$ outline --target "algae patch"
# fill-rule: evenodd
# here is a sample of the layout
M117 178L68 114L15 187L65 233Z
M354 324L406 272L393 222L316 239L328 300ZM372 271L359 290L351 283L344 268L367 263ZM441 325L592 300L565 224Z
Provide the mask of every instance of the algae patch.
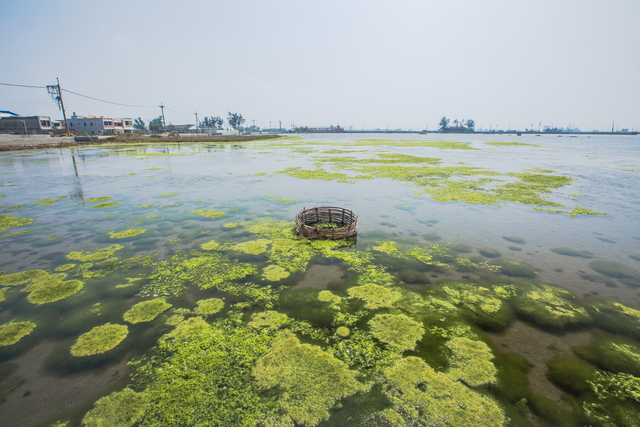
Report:
M103 325L95 327L90 331L80 336L72 347L70 351L73 356L80 357L84 357L104 353L114 348L124 340L128 334L128 327L125 325L107 323Z
M14 322L6 323L0 326L0 347L12 345L16 343L25 336L29 335L36 326L33 322L26 321L24 322Z
M153 300L145 301L136 304L132 307L124 314L123 319L128 322L133 324L150 321L154 319L160 314L171 307L172 305L166 302L165 298L158 298Z

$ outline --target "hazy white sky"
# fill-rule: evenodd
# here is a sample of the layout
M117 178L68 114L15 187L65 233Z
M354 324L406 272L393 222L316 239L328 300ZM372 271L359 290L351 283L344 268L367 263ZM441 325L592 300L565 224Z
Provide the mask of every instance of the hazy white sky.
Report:
M167 123L194 123L196 110L200 118L238 112L262 128L271 125L327 126L339 124L345 127L434 129L441 117L474 119L479 127L524 128L552 125L566 128L570 123L583 129L610 129L613 120L623 128L640 128L640 1L636 0L410 0L381 1L375 0L282 0L82 1L2 0L0 23L3 36L0 59L0 82L33 85L54 84L57 76L65 89L117 103L148 106L166 105ZM44 90L0 86L0 110L10 110L20 114L62 116ZM153 118L160 114L159 107L141 108L115 106L63 93L68 114Z

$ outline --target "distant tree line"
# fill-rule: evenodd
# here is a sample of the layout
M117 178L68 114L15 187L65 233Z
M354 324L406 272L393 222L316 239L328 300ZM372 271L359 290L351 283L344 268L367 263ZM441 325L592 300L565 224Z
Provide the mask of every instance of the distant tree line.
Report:
M474 132L475 130L475 121L470 119L465 121L464 118L461 122L457 119L453 120L452 126L449 125L450 121L446 116L443 116L439 123L439 128L441 132L465 133Z
M159 116L150 120L147 126L141 117L134 119L134 129L143 132L149 132L155 134L163 132L164 128L163 117ZM211 116L209 117L205 116L197 126L201 129L209 128L210 129L222 129L225 120L218 116ZM244 124L245 120L241 114L228 112L227 122L234 130L239 131L243 130L242 124Z

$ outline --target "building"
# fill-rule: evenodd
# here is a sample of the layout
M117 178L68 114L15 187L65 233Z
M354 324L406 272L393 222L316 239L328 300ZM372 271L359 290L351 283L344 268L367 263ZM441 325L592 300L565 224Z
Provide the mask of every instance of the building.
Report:
M164 131L166 132L175 133L196 133L198 132L198 128L194 125L190 124L178 125L173 125L171 124L164 127Z
M48 134L52 132L52 123L49 116L28 116L8 115L15 113L7 112L2 113L9 113L4 116L0 117L0 133L11 134Z
M10 111L2 110L0 110L0 118L6 117L10 117L17 116L19 115Z
M69 130L79 134L99 135L125 133L133 133L133 118L107 118L103 116L85 116L87 117L77 116L75 112L68 120L69 126Z

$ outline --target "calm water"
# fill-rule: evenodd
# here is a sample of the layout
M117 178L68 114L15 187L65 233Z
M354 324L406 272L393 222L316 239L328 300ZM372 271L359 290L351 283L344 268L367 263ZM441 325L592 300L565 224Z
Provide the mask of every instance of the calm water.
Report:
M53 274L58 267L75 262L66 256L73 251L92 252L116 243L125 246L114 254L120 261L139 255L156 255L155 262L165 261L179 249L197 249L210 240L231 244L258 238L243 228L261 221L291 221L301 208L316 206L343 206L359 214L359 238L352 251L375 252L376 241L391 241L407 247L427 247L431 244L466 244L472 250L463 257L480 257L479 248L497 249L503 258L528 265L536 272L535 280L568 290L581 299L607 298L637 309L640 305L640 289L594 271L589 264L599 258L615 261L638 270L640 262L629 256L640 254L640 137L584 136L378 135L307 135L301 139L248 142L241 144L168 144L88 147L16 152L0 154L0 215L33 219L33 223L8 229L0 234L28 233L0 238L0 272L7 274L39 268ZM8 287L0 307L0 325L15 321L32 321L39 326L16 344L0 347L0 382L20 377L21 381L0 405L0 426L35 426L61 420L76 426L97 399L126 387L134 370L125 363L146 353L173 327L165 324L169 311L153 321L130 326L128 347L92 364L78 364L68 351L80 335L107 322L123 324L122 313L145 298L139 296L140 286L124 287L127 278L139 278L144 285L154 266L137 266L102 277L83 276L71 269L66 279L81 279L85 285L79 293L55 302L39 305L30 303L20 287ZM350 164L322 161L322 157L352 157L356 160L379 159L392 153L440 159L436 167L474 167L490 172L501 181L486 184L485 189L516 180L512 174L542 169L546 174L574 178L570 184L539 194L565 207L542 206L567 211L579 206L602 214L570 216L564 213L535 210L536 206L508 201L499 205L433 200L416 182L377 176L345 182L329 179L304 179L284 173L289 167L345 174L355 178L361 173ZM341 262L314 259L306 273L295 272L282 283L291 288L345 290L329 283L353 283L358 273ZM529 340L557 339L516 319L507 330L482 335L495 351L501 346L528 358L542 376L551 353L533 355L517 343L517 335L530 334ZM403 280L402 269L386 258L379 261L404 282L398 285L421 292L443 280L477 280L488 272L467 273L451 269L418 271L426 280ZM214 297L234 298L222 290L200 290L191 284L184 294L167 298L174 308L192 308L197 300ZM562 405L562 391L546 379L537 380L529 376L532 390ZM263 267L267 261L263 254L226 253L230 258ZM335 407L326 425L341 425L354 404L347 400L342 410ZM592 333L590 328L568 331L565 342L584 345ZM590 252L590 258L561 255L550 250L562 246ZM473 151L418 143L433 141L466 142ZM144 228L144 234L117 240L107 233ZM218 218L206 218L190 212L209 208L226 214ZM104 309L102 317L80 317L94 306ZM515 142L529 145L492 145L487 142ZM394 163L393 167L419 167L423 164ZM463 181L470 177L454 173L450 180ZM245 316L262 309L255 306L245 310ZM510 415L509 403L496 396ZM503 236L518 236L520 243L507 240ZM97 209L101 202L118 204ZM536 416L522 416L521 424ZM569 346L558 351L571 354Z

